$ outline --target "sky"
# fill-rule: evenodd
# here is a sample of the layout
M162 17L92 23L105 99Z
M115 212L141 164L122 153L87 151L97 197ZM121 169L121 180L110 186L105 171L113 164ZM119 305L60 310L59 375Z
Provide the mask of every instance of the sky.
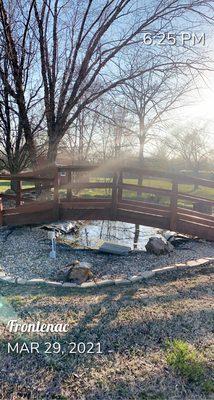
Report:
M197 90L194 94L194 97L192 99L192 104L189 108L188 112L191 116L196 117L200 117L211 120L214 122L214 73L209 73L209 75L207 81L204 85L204 88L200 88L197 94Z

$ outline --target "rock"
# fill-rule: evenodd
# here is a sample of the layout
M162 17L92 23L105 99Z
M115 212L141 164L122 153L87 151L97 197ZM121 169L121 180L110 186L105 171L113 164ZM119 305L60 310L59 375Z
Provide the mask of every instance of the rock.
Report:
M56 286L57 287L62 286L62 283L60 282L55 281L51 281L47 280L46 283L51 286Z
M67 265L63 268L58 271L57 276L57 280L63 281L64 282L68 281L68 276L72 268L80 263L78 260L74 260L71 264Z
M131 283L131 281L127 279L115 279L114 281L115 285L127 285Z
M81 262L81 263L77 260L75 260L72 264L68 265L60 271L59 271L58 275L58 279L65 282L74 282L80 284L81 284L87 281L93 277L93 273L91 271L92 264L85 262Z
M104 242L98 249L99 252L106 253L114 254L119 255L127 255L131 250L131 248L127 246L122 245L108 242Z
M64 223L58 222L52 224L44 225L41 228L49 231L53 231L54 230L59 233L64 234L76 233L78 230L79 226L78 222L74 222L70 221L71 222L62 222Z
M173 251L174 248L172 244L168 242L164 242L161 238L155 237L151 237L148 242L146 246L145 246L148 253L149 253L157 255L167 254Z
M104 279L106 280L102 280L96 281L96 284L99 286L110 286L115 285L115 281L112 279Z
M176 248L178 248L184 244L188 244L188 243L193 241L196 240L192 238L185 235L181 235L176 233L172 233L171 236L169 231L164 234L165 239L170 243Z
M89 288L97 286L95 282L85 282L83 283L82 283L80 287L83 288L88 288L89 286Z
M91 271L91 264L84 262L82 262L75 266L72 266L67 276L67 280L69 281L73 281L76 283L81 284L87 281L93 277L93 273Z
M79 286L75 283L66 282L62 284L62 287L66 287L71 288L77 287Z

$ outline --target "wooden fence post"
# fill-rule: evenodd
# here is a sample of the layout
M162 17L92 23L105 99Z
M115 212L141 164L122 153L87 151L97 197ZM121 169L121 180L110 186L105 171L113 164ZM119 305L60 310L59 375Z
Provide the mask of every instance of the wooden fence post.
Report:
M54 201L57 202L59 201L59 182L58 171L56 171L54 178Z
M54 182L54 214L53 212L54 218L55 220L59 220L59 177L58 170L55 171Z
M2 197L0 197L0 226L3 225L3 210Z
M67 175L68 173L68 178L67 182L68 186L67 191L67 199L69 202L72 198L72 190L71 186L72 182L72 174L71 170L68 170Z
M118 202L121 202L122 200L122 187L118 187ZM119 174L118 185L122 185L123 181L123 171L121 170Z
M172 183L172 192L170 206L170 230L172 231L176 231L177 223L177 210L178 192L178 182L174 181Z
M118 205L118 188L119 176L118 172L115 172L113 177L112 188L112 214L115 219L116 217Z
M16 190L16 207L20 206L21 202L21 181L19 180L17 181Z

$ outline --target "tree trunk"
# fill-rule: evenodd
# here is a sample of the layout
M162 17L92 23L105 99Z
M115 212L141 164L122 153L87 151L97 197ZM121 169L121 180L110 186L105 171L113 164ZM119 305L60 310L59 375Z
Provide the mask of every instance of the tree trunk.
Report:
M59 141L60 140L51 138L50 140L49 138L48 148L47 159L48 163L50 166L55 163L57 155L58 148L59 142Z
M18 184L16 180L11 180L11 185L10 183L11 190L12 190L16 193L18 189Z
M139 139L140 143L139 156L138 156L140 164L142 167L143 168L144 155L145 137L143 134L142 129L143 129L140 123L140 135ZM142 186L143 180L143 174L141 173L138 178L138 185ZM137 199L140 200L143 192L139 191L137 193Z
M193 172L194 172L194 177L197 178L199 177L199 165L196 165ZM196 182L194 185L194 191L198 190L199 186Z

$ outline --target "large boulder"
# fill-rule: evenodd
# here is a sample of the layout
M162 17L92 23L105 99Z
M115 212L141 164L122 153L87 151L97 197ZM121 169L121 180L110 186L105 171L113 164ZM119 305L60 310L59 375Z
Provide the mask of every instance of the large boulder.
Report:
M63 281L66 282L73 282L79 284L81 284L87 281L93 277L93 274L91 270L92 265L90 263L84 262L80 262L77 260L71 264L66 266L65 268L60 271L59 270L58 279Z
M172 244L168 242L164 242L164 240L158 237L151 237L148 242L146 246L145 246L148 253L154 254L157 255L167 254L173 251L174 249L173 245Z

